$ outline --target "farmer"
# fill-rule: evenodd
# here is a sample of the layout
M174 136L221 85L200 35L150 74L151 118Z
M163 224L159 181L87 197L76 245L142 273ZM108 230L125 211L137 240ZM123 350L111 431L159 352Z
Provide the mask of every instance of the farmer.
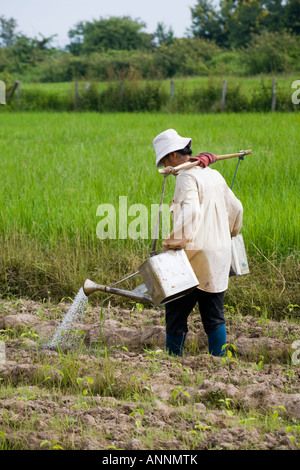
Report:
M173 229L171 233L163 242L164 250L173 249L184 249L199 282L199 286L190 293L165 304L166 320L166 348L169 354L182 355L184 343L188 329L187 323L189 315L198 301L203 326L208 338L209 353L216 356L222 356L224 352L224 346L226 342L226 331L223 304L224 294L227 288L231 261L231 238L237 235L242 226L243 207L241 203L229 188L219 172L207 167L216 161L216 156L210 153L203 153L191 158L192 151L191 147L192 139L179 136L175 130L169 129L157 135L153 141L156 154L156 167L169 166L175 167L189 161L199 161L196 167L179 171L177 176L174 197L171 207L173 215Z

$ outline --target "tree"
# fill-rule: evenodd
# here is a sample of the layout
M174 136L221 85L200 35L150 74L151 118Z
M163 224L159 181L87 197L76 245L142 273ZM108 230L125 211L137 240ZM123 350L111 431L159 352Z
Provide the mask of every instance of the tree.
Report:
M42 61L50 55L57 52L56 49L51 47L51 42L56 35L47 38L40 33L38 38L32 38L27 36L20 32L16 32L17 24L15 18L6 19L3 15L0 18L0 46L1 58L0 71L6 69L11 72L17 72L18 74Z
M247 45L250 41L253 34L257 34L266 28L266 18L268 14L267 10L264 7L263 0L221 0L221 16L224 27L224 32L227 36L227 47L239 47Z
M17 24L16 20L13 18L7 19L2 15L0 18L0 44L4 47L6 47L13 46L16 40L17 36L16 30Z
M250 74L266 73L285 72L291 71L296 63L299 63L300 52L299 43L299 38L284 31L274 32L266 31L258 35L253 36L249 44L243 53L243 59L247 65L247 69Z
M285 9L284 13L285 15L285 26L293 33L299 36L300 32L300 0L288 0Z
M161 46L163 44L168 46L174 42L174 33L172 28L171 26L167 32L164 23L159 22L157 25L156 31L154 33L154 41L158 44L156 45Z
M285 5L285 0L264 0L264 7L267 12L265 19L266 29L271 32L282 31L285 27L285 19L284 15Z
M218 45L223 46L237 48L245 46L250 42L253 35L260 34L265 31L274 32L283 31L287 29L295 34L300 34L300 0L220 0L217 6L210 0L197 0L197 4L191 8L192 20L192 24L191 31L195 37L206 38L215 41Z
M196 7L191 7L192 25L190 31L194 37L197 37L216 41L217 44L222 45L224 44L226 35L224 33L224 28L222 23L222 19L220 14L220 10L213 6L212 0L198 0Z
M168 46L163 44L162 46L158 48L154 55L155 72L160 72L162 77L169 78L176 76L183 76L208 75L208 69L206 63L215 55L220 51L219 47L212 41L196 38L176 38L173 43Z
M71 52L76 54L98 52L112 50L132 50L146 48L150 49L152 37L146 33L141 31L145 27L144 23L133 20L129 17L111 17L107 19L101 18L92 22L81 22L74 26L76 27L70 30L68 34L72 41L68 48Z
M48 37L46 37L40 33L39 32L40 39L35 38L34 41L37 48L41 50L49 50L50 47L51 49L51 44L53 40L57 35L57 34L52 35Z

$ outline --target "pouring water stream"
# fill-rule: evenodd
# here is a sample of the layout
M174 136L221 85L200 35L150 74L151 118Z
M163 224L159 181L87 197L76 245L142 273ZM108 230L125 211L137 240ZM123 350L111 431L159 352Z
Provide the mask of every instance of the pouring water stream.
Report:
M74 332L74 326L77 322L81 321L84 317L88 302L88 297L85 295L82 286L76 295L70 308L67 313L64 317L61 323L56 330L48 345L49 348L55 348L58 346L70 346L76 342L76 332Z

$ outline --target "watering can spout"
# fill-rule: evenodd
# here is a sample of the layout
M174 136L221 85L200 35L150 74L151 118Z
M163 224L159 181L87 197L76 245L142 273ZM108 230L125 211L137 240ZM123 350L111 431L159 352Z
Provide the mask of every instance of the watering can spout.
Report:
M84 292L87 297L97 291L105 291L105 286L100 286L102 285L97 284L89 279L86 279L83 284L83 290Z
M146 304L153 304L151 297L148 295L137 292L126 290L119 289L112 287L100 285L94 282L89 279L86 279L83 284L83 291L87 297L96 292L99 291L105 292L110 294L117 295L130 298L138 302Z

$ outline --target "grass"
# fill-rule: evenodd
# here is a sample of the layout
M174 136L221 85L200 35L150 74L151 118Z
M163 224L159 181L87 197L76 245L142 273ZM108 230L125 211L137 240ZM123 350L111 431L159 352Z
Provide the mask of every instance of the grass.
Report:
M245 91L249 92L256 87L260 87L264 83L267 87L271 88L273 78L275 78L279 88L287 91L291 91L291 83L300 78L296 73L292 74L281 74L279 73L274 75L267 75L263 74L260 76L246 77L240 78L240 77L224 75L216 78L208 77L195 77L175 78L173 79L175 90L183 88L189 91L194 91L210 82L218 83L221 90L223 80L227 80L228 84L232 84L236 86L242 87ZM25 91L36 90L58 94L63 97L69 94L74 94L75 87L74 82L48 83L34 83L21 82L21 89ZM159 81L164 89L169 92L171 79ZM98 82L97 87L97 91L101 92L107 87L109 82ZM84 89L88 81L83 82L79 82L80 89ZM154 83L158 83L157 79L153 81L144 80L142 82Z
M171 99L171 80L127 80L123 82L111 81L102 82L94 81L89 82L85 81L78 82L78 98L75 105L75 82L51 83L22 83L20 99L15 97L6 109L30 111L48 110L53 111L93 110L102 112L121 111L142 111L189 112L220 112L222 108L221 101L223 81L227 79L226 112L252 112L257 111L266 112L271 110L272 80L276 78L276 110L281 111L297 111L298 107L292 104L291 97L293 92L292 83L299 78L295 74L278 74L277 76L267 75L240 78L233 76L186 77L173 79L173 90ZM2 78L7 84L8 97L12 85L4 75Z
M110 284L136 270L141 262L150 255L151 239L100 240L95 233L99 219L96 214L98 205L108 203L115 206L118 220L119 196L127 196L127 206L140 203L146 206L150 215L151 204L159 204L162 180L156 169L152 139L162 130L173 127L182 135L192 136L194 154L204 150L220 154L251 148L253 153L241 163L234 186L234 192L244 205L243 233L254 276L251 280L239 279L233 286L247 283L248 300L240 298L241 303L263 306L272 293L277 297L283 292L296 292L292 278L297 268L297 257L299 250L299 201L298 197L299 149L298 129L300 118L298 114L261 114L257 113L216 115L141 114L53 113L0 113L1 158L0 163L2 179L0 190L0 233L1 241L0 268L1 290L3 295L25 295L38 298L73 296L85 278L89 277L105 284ZM237 161L233 159L214 165L231 185ZM175 184L175 178L169 177L164 202L171 203ZM268 280L268 298L260 299L262 278ZM298 303L290 293L285 299L285 306ZM240 288L237 296L244 296ZM128 218L128 223L134 220L133 216Z
M250 393L268 384L268 394L275 392L286 399L297 393L300 369L291 362L290 346L297 337L297 325L292 322L299 310L299 208L298 191L299 155L299 114L172 114L22 113L0 113L0 165L2 180L0 188L0 277L1 293L7 300L1 304L1 322L7 314L27 312L19 297L24 296L43 300L31 310L42 321L61 319L63 313L56 301L76 294L86 276L108 285L136 270L142 261L150 256L151 240L99 240L96 234L98 205L106 203L114 204L118 212L119 196L127 196L127 206L143 203L150 213L151 204L159 202L162 181L155 167L152 138L163 130L172 127L193 139L194 154L205 150L220 154L252 147L253 154L241 162L234 188L244 207L243 233L252 275L232 279L226 296L226 312L229 340L227 355L218 362L204 353L206 347L195 341L187 347L183 358L170 358L153 343L153 349L129 350L123 345L110 346L102 343L83 344L77 349L52 353L43 350L34 326L0 329L0 339L6 343L8 364L1 368L0 387L0 449L83 449L87 448L114 449L138 445L144 449L227 449L284 448L300 449L300 420L276 402L267 403ZM234 349L242 333L248 338L261 336L285 341L285 349L273 351L259 346L245 357ZM129 301L130 315L126 317L122 309L116 309L112 320L121 318L123 326L134 328L138 315L143 319L142 328L153 326L153 312L142 311L137 304ZM89 322L99 321L100 330L108 317L104 298L95 296L91 301ZM237 162L231 160L214 164L230 186ZM172 201L175 179L169 177L164 202ZM201 333L195 312L190 318L190 331ZM274 323L274 316L291 322ZM245 312L253 317L243 324ZM254 399L254 405L246 400L247 394Z

